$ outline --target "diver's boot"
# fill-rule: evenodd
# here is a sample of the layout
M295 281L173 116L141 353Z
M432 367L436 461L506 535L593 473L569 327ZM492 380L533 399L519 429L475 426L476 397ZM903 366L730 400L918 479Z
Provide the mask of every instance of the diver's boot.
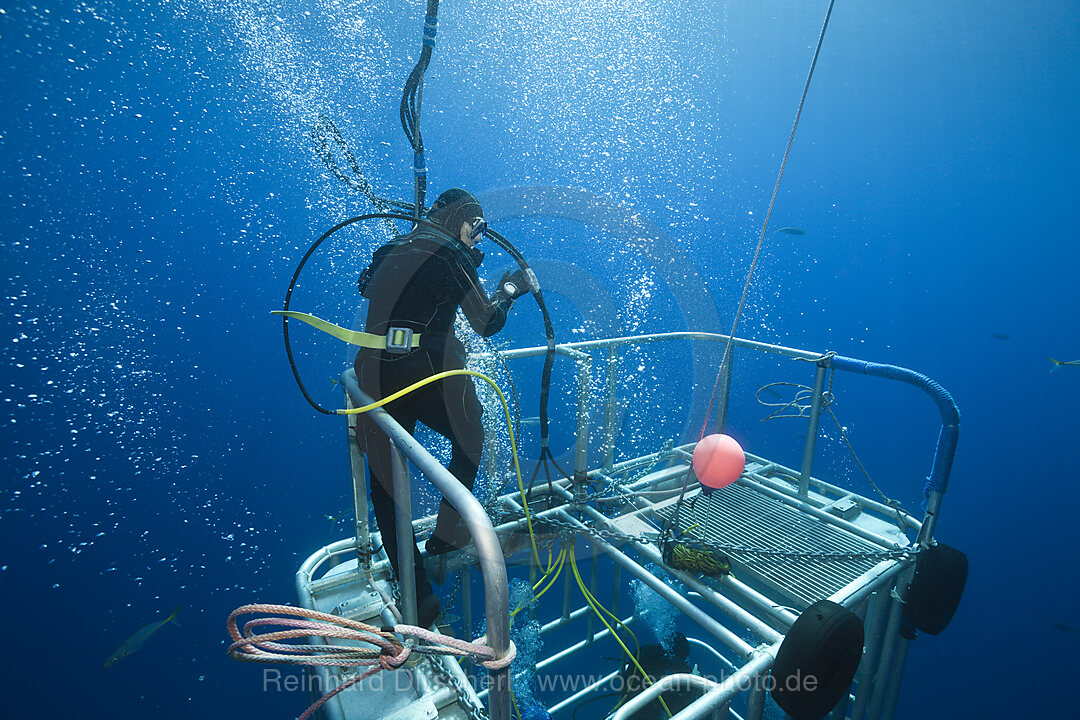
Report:
M460 550L469 544L471 537L464 527L460 527L460 531L455 531L452 536L452 540L448 541L437 535L434 534L426 541L425 548L429 556L436 556Z
M432 535L425 544L425 548L429 556L436 556L448 553L459 549L436 536Z
M448 510L441 507L434 531L425 546L429 556L435 556L462 549L471 542L471 535L461 520L459 515L452 508Z

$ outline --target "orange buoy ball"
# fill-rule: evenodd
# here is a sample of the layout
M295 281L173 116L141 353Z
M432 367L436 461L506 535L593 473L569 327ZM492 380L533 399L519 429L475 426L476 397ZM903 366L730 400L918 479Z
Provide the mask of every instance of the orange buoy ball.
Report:
M695 474L701 484L709 491L726 487L738 480L745 467L745 455L740 445L734 438L724 434L711 434L700 440L694 450L692 463Z

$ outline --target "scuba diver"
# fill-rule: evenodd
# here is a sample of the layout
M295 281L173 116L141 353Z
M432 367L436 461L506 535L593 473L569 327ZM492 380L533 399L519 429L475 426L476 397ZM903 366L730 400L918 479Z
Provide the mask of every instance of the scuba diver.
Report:
M486 338L501 330L515 299L529 292L528 283L520 270L505 273L491 297L486 296L476 271L485 256L475 245L486 230L482 207L472 194L457 187L441 193L425 218L441 230L418 224L413 231L380 247L358 281L361 294L370 300L365 331L387 337L385 349L361 348L353 364L360 387L373 398L383 398L407 386L445 370L464 369L466 360L465 347L452 331L459 306L473 330ZM477 473L483 449L482 407L470 377L456 374L423 387L385 405L385 410L411 435L418 421L451 441L452 454L448 470L470 491ZM390 442L367 415L358 416L357 442L369 459L371 501L384 546L395 572L399 572ZM440 505L435 529L425 548L434 556L464 547L471 539L458 514L444 498ZM441 613L441 605L428 580L414 539L416 585L419 626L430 627Z

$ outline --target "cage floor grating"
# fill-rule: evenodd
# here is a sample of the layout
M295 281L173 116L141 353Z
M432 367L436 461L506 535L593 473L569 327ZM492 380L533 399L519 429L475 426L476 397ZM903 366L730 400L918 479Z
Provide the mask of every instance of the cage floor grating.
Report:
M689 537L711 544L741 546L758 550L792 553L879 553L883 548L760 492L740 482L706 496L700 493L687 499L680 514L678 531L689 532ZM769 557L752 553L724 550L732 560L737 574L749 574L769 586L783 593L795 604L804 607L831 596L879 564L882 556L830 558ZM674 515L674 501L658 507L658 513L666 522Z

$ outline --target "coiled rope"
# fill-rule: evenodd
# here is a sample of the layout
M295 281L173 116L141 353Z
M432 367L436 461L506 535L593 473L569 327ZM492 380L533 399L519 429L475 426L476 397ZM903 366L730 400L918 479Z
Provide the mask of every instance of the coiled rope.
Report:
M233 610L227 621L227 629L232 642L227 652L233 659L246 662L332 667L368 667L365 672L346 680L315 702L299 718L306 720L332 697L383 670L395 670L406 665L413 653L424 655L446 655L464 658L495 672L508 667L517 655L512 639L506 653L500 656L487 645L486 635L471 642L434 632L418 626L398 624L381 628L334 615L298 607L270 604L248 604ZM327 638L364 643L374 647L365 647L328 643ZM241 631L238 618L253 614L265 615L245 622ZM309 644L315 638L321 639L325 644Z

